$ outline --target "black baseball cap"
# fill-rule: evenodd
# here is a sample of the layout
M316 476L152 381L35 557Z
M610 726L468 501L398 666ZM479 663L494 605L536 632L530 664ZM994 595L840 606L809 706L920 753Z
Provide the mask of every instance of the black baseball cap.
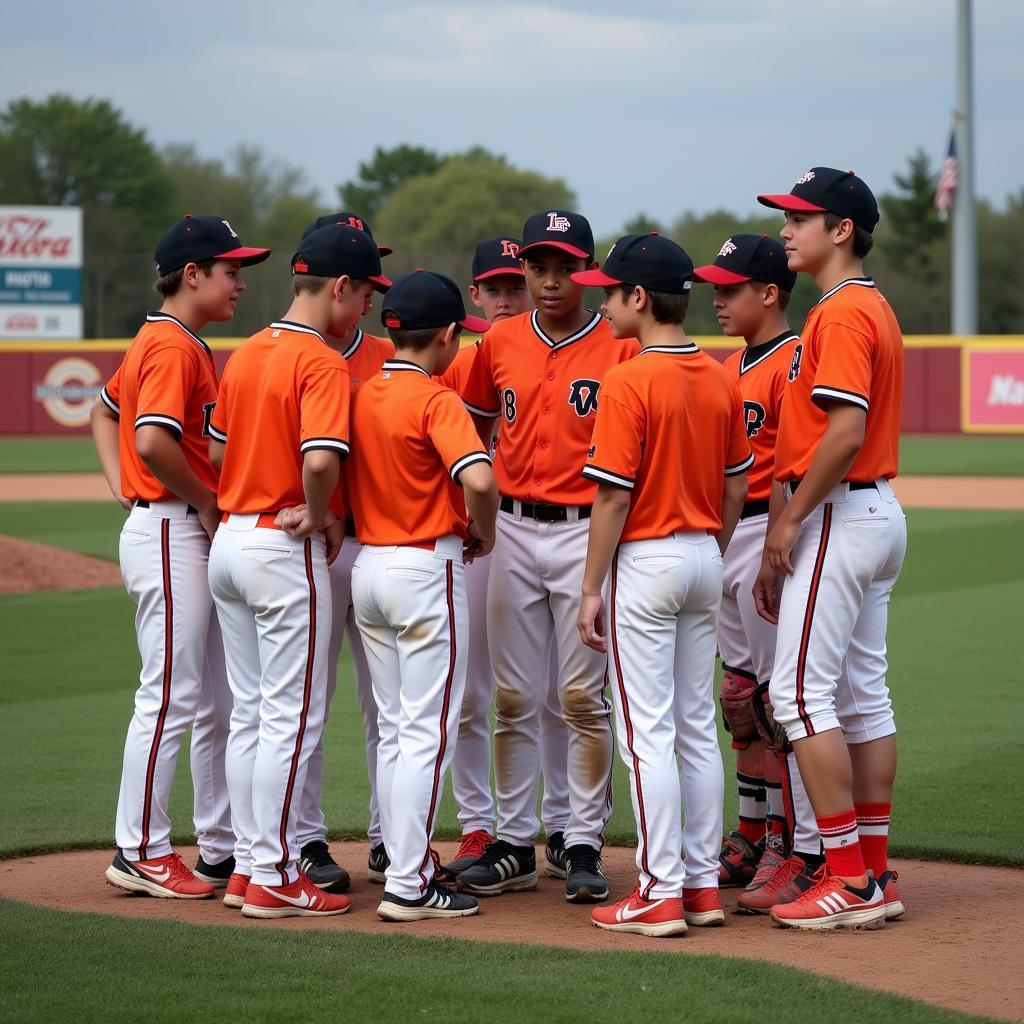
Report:
M592 259L594 254L594 241L591 226L583 215L568 210L550 210L532 215L523 226L523 243L519 251L519 257L523 258L530 249L542 246L552 247L565 251L578 258Z
M414 330L446 327L453 322L469 331L482 334L489 329L490 323L485 319L467 314L459 288L452 279L442 274L427 270L419 269L395 279L382 304L381 320L385 327Z
M523 245L522 240L512 237L500 236L479 242L475 250L472 265L472 278L474 282L501 275L509 275L524 276L518 255Z
M733 285L753 280L758 282L775 284L781 291L791 292L796 284L797 273L789 269L787 256L781 243L766 235L739 233L726 240L712 264L697 267L694 272L695 280L716 285Z
M345 225L335 223L317 229L307 234L301 239L298 251L293 255L291 263L293 275L307 275L331 278L347 275L351 278L368 279L374 283L379 291L386 291L392 282L382 274L380 255L372 239L365 231Z
M571 275L576 283L591 286L610 287L620 284L640 285L649 291L682 294L692 288L693 263L683 248L670 239L653 232L648 234L623 236L614 243L605 260L602 269L578 272Z
M879 211L875 197L864 181L852 171L844 171L827 167L813 167L801 176L788 194L764 194L757 197L759 204L787 211L830 212L844 218L849 218L857 226L869 232L873 231L879 220Z
M304 230L302 237L304 238L313 231L319 228L333 224L344 224L365 232L371 239L375 238L367 221L358 214L347 211L342 211L319 217ZM391 255L394 250L390 247L378 245L378 251L381 256Z
M165 233L157 243L154 254L158 274L162 277L191 263L197 263L212 259L237 260L245 267L259 263L270 257L270 249L242 246L237 234L226 219L209 215L186 215Z

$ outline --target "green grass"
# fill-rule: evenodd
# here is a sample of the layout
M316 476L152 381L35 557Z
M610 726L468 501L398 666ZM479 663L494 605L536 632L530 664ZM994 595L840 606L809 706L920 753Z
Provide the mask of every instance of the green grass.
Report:
M100 464L90 436L19 436L0 438L0 473L43 473L100 472Z
M280 931L198 926L67 913L0 901L0 937L5 953L0 971L0 994L5 1020L13 1022L98 1021L108 1024L139 1017L158 1024L193 1019L306 1024L309 1020L399 1022L418 1020L536 1020L551 1024L686 1020L689 1024L762 1023L766 1006L784 1006L786 1021L816 1023L826 1019L909 1024L941 1024L984 1020L778 966L746 960L658 952L587 952L557 948L410 937L406 934L363 935L341 931Z
M101 502L12 502L0 503L0 533L114 561L118 560L118 544L119 532L127 514L118 504L112 500Z

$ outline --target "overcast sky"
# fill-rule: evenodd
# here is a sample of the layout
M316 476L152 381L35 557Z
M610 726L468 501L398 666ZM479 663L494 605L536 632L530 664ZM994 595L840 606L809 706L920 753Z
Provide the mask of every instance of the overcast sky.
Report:
M685 210L750 212L758 190L784 191L813 163L854 169L881 192L918 145L938 162L945 154L955 93L955 0L714 0L698 4L687 0L549 0L541 2L359 2L242 0L180 4L142 0L56 0L10 5L4 16L4 73L0 78L0 103L25 94L39 99L54 91L109 98L158 144L189 140L206 156L222 155L237 143L257 143L268 152L302 168L332 206L336 184L352 176L377 145L419 144L447 153L480 144L520 165L567 179L598 233L612 232L639 210L666 221ZM977 192L999 203L1024 183L1024 5L1017 0L975 0L975 125Z

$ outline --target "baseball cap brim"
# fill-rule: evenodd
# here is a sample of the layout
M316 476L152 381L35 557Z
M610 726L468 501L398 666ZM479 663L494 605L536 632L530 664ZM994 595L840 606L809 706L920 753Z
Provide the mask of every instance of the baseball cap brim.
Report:
M392 280L382 275L378 276L371 276L366 278L376 285L377 291L386 292L392 285Z
M244 266L251 266L262 262L268 258L271 253L270 249L250 247L238 247L238 248L217 254L215 258L223 260L237 260Z
M473 278L474 283L490 278L501 276L510 276L525 277L525 272L518 266L514 267L500 267L485 271Z
M524 259L524 254L534 249L543 248L555 248L566 252L577 258L592 259L592 254L580 248L565 242L550 240L545 240L525 245L519 249L518 256L520 259Z
M736 273L713 264L695 268L693 274L695 281L720 285L727 285L743 283L753 279L749 276Z
M473 333L482 334L489 330L491 325L489 321L484 318L473 315L467 315L464 319L458 322L460 327Z
M378 245L377 247L379 256L385 256L393 254L394 251L392 247Z
M809 202L791 194L766 194L757 196L757 201L765 206L786 211L819 212L827 212L826 208Z
M572 273L571 276L572 280L576 283L587 286L609 287L624 283L621 280L611 277L603 271L598 269Z

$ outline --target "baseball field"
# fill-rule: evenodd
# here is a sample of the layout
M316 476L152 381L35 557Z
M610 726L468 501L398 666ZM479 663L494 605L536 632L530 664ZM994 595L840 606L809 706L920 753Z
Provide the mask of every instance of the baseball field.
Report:
M114 1021L141 1014L153 1021L227 1017L250 1021L370 1020L719 1021L766 1020L940 1021L1024 1018L1024 966L1016 937L1024 924L1024 780L1020 724L1024 716L1024 681L1018 652L1024 602L1024 440L960 437L907 437L901 464L910 535L906 566L892 600L889 631L890 679L899 730L900 767L894 804L892 842L908 914L881 932L816 935L780 931L762 919L730 916L725 929L695 929L678 941L615 936L590 927L588 910L564 903L556 885L484 903L477 919L384 926L373 913L381 890L365 880L366 781L362 732L347 655L327 730L325 806L336 858L353 872L352 913L317 924L245 921L213 900L195 904L131 897L105 885L124 734L139 669L131 606L114 563L122 512L104 493L88 439L0 439L0 946L0 1004L4 1021ZM615 898L632 886L634 826L625 773L616 763L616 809L607 834L606 866ZM171 806L176 840L188 860L193 857L186 743ZM440 812L439 848L458 836L450 792ZM728 773L733 753L723 744Z

